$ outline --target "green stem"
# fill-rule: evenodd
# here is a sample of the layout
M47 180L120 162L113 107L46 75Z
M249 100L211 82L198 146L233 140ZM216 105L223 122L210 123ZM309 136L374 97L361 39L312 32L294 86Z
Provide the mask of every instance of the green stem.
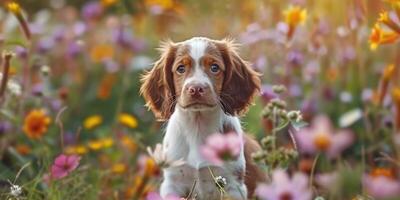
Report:
M321 153L318 153L314 160L310 175L310 188L312 188L313 184L314 175L317 162L319 158L320 154Z

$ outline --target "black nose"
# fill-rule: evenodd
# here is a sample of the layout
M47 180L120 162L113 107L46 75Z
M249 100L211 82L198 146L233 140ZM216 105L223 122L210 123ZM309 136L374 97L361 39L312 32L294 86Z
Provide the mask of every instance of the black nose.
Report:
M206 91L207 88L209 88L205 85L201 84L190 84L192 85L188 85L187 90L188 94L193 97L200 97L204 95Z

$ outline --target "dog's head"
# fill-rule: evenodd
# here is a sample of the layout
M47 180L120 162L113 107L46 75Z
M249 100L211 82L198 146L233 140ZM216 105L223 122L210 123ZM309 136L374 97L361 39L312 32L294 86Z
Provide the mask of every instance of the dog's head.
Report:
M230 115L236 115L241 114L246 111L251 102L253 97L260 87L260 74L253 70L248 63L239 57L236 51L236 45L230 40L213 40L201 37L196 37L176 44L170 41L163 43L160 49L161 56L152 69L143 76L140 91L147 103L146 105L154 112L157 118L162 119L168 119L174 110L176 105L187 111L200 111L221 108L226 113Z

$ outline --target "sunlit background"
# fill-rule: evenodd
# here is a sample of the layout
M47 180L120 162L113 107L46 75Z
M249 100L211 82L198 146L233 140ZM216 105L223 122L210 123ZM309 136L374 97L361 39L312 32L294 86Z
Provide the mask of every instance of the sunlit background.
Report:
M245 130L261 142L264 150L254 157L270 178L258 187L257 194L260 199L394 199L400 199L400 83L398 67L400 63L398 40L400 32L400 0L394 0L263 0L101 0L97 1L69 0L38 0L4 1L0 3L0 48L2 52L0 78L0 199L161 199L157 193L161 178L161 165L145 150L162 141L164 123L156 120L151 112L144 107L145 102L139 94L140 75L158 59L157 48L161 42L168 39L177 42L196 36L203 36L215 39L231 38L240 44L240 56L251 62L256 70L262 73L262 87L254 105L242 119ZM289 110L301 110L302 119L290 118ZM286 105L271 115L277 98ZM275 85L286 88L282 94ZM273 140L277 147L267 146ZM277 194L268 193L271 186ZM304 181L296 180L299 175ZM282 196L279 191L290 196Z

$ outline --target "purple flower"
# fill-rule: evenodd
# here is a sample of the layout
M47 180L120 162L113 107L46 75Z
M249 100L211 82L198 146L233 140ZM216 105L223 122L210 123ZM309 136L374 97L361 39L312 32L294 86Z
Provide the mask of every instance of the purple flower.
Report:
M308 187L308 180L307 176L303 174L298 172L293 175L290 179L288 175L283 169L278 169L273 172L272 179L272 183L268 184L263 183L258 185L255 192L257 196L261 199L266 200L282 200L286 199L297 200L311 200L312 196L312 192Z
M362 181L363 185L367 192L367 193L376 198L379 199L387 198L400 197L400 180L397 180L393 177L388 177L384 175L382 175L374 176L365 174L363 177Z
M95 1L92 1L85 4L82 9L82 15L84 19L89 20L95 19L101 16L103 9L99 2Z
M316 116L313 121L311 127L303 128L295 134L295 136L299 146L299 150L304 153L310 154L314 154L318 152L322 152L326 153L329 158L334 158L338 156L341 152L353 143L354 137L352 133L347 130L342 130L334 131L332 127L331 123L328 117L324 116Z
M5 134L11 130L11 125L10 123L5 121L6 122L0 122L0 136L4 134Z
M240 153L243 142L241 137L233 132L224 134L216 133L208 137L206 141L206 144L201 146L201 152L204 158L210 162L217 165L222 165L224 161L232 160L238 157Z
M111 59L106 59L102 61L104 62L103 63L105 66L106 71L110 73L113 73L118 71L120 67L119 67L118 63Z
M149 192L146 198L148 200L180 200L180 198L174 195L168 195L164 198L161 197L158 193L154 192L150 192L150 194Z
M260 92L262 99L265 102L263 103L267 103L271 100L275 98L278 98L278 95L277 94L273 92L272 87L271 85L262 85L261 88L261 92Z
M73 58L78 56L82 51L82 49L81 45L76 42L72 42L68 45L67 50L67 55Z
M51 168L51 178L58 179L60 179L66 176L78 167L80 159L81 159L79 156L75 155L68 155L60 154L55 160Z
M27 51L28 50L24 47L20 46L16 46L15 51L18 56L18 57L22 58L26 58L28 54Z
M287 56L287 61L293 66L299 66L303 64L304 62L304 58L303 54L299 51L295 50L291 51L290 51Z
M51 49L54 45L54 40L51 38L44 38L40 40L39 39L37 46L37 51L42 54L44 54L51 50Z
M43 84L39 83L34 85L33 86L31 89L32 95L37 96L41 96L43 95L43 91L44 87L43 89Z
M87 28L84 22L79 21L77 22L73 25L73 31L76 36L80 36L84 34L86 32Z
M118 30L113 30L112 34L113 38L113 41L121 46L125 48L130 48L133 41L133 38L132 33L129 32L124 30L123 28L119 28Z
M65 35L64 35L66 30L65 29L63 26L58 26L60 27L56 27L53 33L53 38L55 42L60 42L64 39Z

